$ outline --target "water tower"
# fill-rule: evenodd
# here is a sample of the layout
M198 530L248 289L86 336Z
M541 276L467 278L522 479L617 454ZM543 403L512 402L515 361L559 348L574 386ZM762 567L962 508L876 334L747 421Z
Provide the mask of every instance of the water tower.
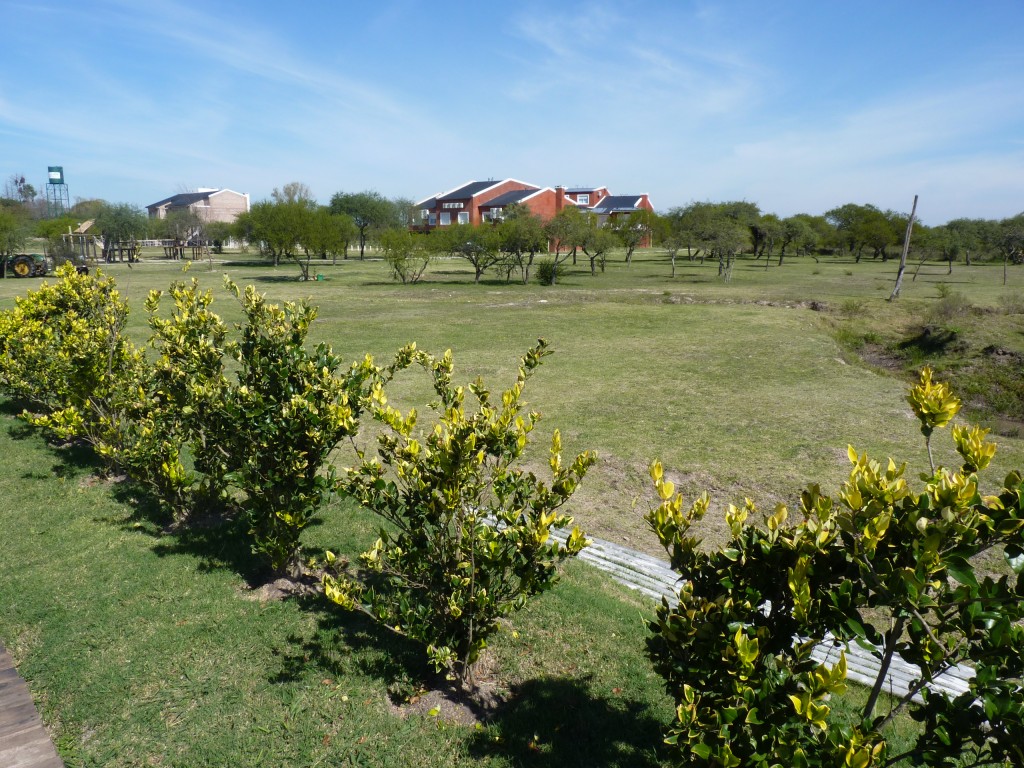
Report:
M49 166L46 189L47 213L48 218L55 218L63 215L70 209L69 193L64 180L63 168L59 166Z

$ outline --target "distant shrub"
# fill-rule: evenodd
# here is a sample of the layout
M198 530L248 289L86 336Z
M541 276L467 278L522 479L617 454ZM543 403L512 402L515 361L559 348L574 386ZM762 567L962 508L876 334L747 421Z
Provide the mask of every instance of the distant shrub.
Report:
M1014 293L1012 294L1004 294L1000 296L998 302L1003 312L1008 315L1015 314L1024 314L1024 295Z
M939 297L943 299L948 298L954 294L954 289L950 284L943 282L936 283L936 289Z
M850 318L860 316L864 314L866 306L865 302L860 299L851 298L843 301L840 305L840 313L845 317Z
M932 322L936 324L946 324L972 311L973 306L965 295L956 291L951 291L943 297L931 308L930 314Z
M550 285L554 284L555 276L555 264L553 260L545 259L537 262L536 267L536 273L538 282L543 285Z

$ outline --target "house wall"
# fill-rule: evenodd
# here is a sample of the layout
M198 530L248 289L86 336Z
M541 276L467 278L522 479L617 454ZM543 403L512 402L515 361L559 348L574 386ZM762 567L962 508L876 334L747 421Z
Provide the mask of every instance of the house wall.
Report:
M249 196L228 190L212 194L207 200L210 206L198 208L206 221L213 221L230 223L235 221L238 215L249 210Z
M566 193L566 198L571 200L580 205L579 196L583 194L589 195L589 201L583 205L586 207L593 207L601 200L609 195L608 189L603 187L581 192Z
M206 222L223 222L230 223L234 221L240 213L250 210L250 199L248 194L242 194L227 189L212 193L207 197L188 206L176 205L170 202L160 205L148 206L147 211L150 218L165 219L168 214L188 209L194 212Z
M501 195L511 191L532 189L531 185L521 183L515 181L507 180L474 196L467 207L470 212L470 223L476 225L482 223L482 218L480 207L484 205L489 201Z
M539 217L542 221L546 222L553 218L560 208L557 191L553 190L547 189L525 201L527 208L535 215Z

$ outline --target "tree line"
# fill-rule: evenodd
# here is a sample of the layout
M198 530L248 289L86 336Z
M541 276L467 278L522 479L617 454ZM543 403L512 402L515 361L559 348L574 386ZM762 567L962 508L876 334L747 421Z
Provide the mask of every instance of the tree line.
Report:
M637 248L654 244L667 252L674 277L678 258L717 262L719 275L728 280L741 254L781 266L787 257L828 255L887 261L901 250L910 214L851 202L818 214L800 213L783 218L748 201L694 202L659 213L642 210L609 219L602 227L597 216L570 205L545 223L521 205L509 206L501 219L479 225L456 225L434 229L426 236L410 231L417 215L411 198L388 198L375 191L336 192L325 206L318 203L307 185L293 181L273 190L270 198L255 203L233 223L209 222L193 211L175 211L163 219L150 219L136 206L96 200L78 201L65 217L44 220L33 188L12 176L0 201L0 256L23 250L29 237L44 237L58 250L62 235L86 219L94 219L94 233L116 242L146 238L208 244L217 252L231 239L255 248L275 264L294 261L308 279L312 259L346 259L354 248L363 259L369 246L380 250L397 281L419 281L433 258L462 258L472 265L476 282L488 271L527 282L539 255L543 282L555 282L567 262L576 266L582 257L593 275L604 268L612 251L621 251L628 266ZM916 222L909 247L914 257L954 263L999 260L1005 265L1024 262L1024 212L1002 220L960 218L932 227Z

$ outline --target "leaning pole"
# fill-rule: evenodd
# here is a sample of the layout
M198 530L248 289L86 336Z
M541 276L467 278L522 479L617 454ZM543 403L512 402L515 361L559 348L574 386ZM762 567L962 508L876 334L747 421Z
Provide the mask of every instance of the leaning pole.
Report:
M918 195L915 195L911 213L908 222L897 276L894 288L887 301L895 300L899 295L902 281L905 270L911 235L916 213L916 208L918 200Z

